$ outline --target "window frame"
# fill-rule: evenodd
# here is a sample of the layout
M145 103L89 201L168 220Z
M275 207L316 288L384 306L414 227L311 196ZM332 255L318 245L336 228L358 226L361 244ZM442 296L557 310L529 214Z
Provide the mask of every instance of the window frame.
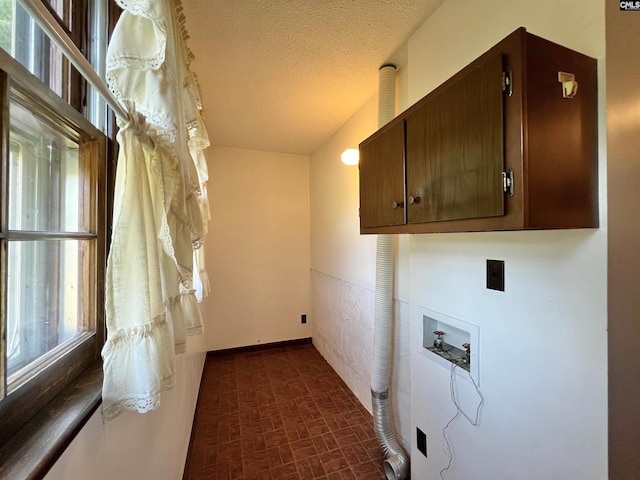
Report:
M20 0L10 0L16 4L14 29L13 34L17 38L13 43L14 51L11 55L30 70L34 69L33 73L65 100L81 112L87 107L88 85L84 78L71 64L64 54L38 26L37 23L20 3ZM60 27L86 57L89 49L90 37L90 30L96 26L89 21L90 9L89 2L99 2L104 1L108 3L114 0L39 0L57 22ZM24 35L19 34L15 29L26 31Z
M81 114L47 87L8 54L0 48L0 151L1 157L0 178L0 236L3 240L0 250L0 329L1 338L6 339L6 285L7 228L8 204L9 120L9 96L11 86L28 95L48 117L80 134L83 147L92 158L92 175L97 189L96 206L96 283L94 289L96 304L95 333L85 335L70 343L58 357L46 368L37 373L28 381L7 395L5 377L0 383L0 439L0 445L5 444L33 417L86 369L100 359L100 354L104 341L104 298L106 257L107 185L107 138ZM0 371L4 373L6 365L6 344L4 340L0 343Z

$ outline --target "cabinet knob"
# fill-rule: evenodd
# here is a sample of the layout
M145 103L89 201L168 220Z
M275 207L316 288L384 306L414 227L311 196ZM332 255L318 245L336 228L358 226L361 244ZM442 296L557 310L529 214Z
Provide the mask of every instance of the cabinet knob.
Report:
M394 209L399 208L403 208L404 206L404 201L396 202L395 200L392 204L392 206Z
M414 204L420 203L420 196L412 197L414 196L409 196L408 199L408 203L410 204Z

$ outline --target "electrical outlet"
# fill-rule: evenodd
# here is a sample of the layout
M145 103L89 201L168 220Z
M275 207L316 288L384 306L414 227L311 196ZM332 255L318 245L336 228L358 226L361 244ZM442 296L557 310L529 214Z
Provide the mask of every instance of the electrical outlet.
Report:
M306 314L302 314L301 317L301 322L302 324L306 324L307 322L307 318Z
M420 452L426 457L427 457L427 444L426 435L420 428L416 428L417 434L417 447Z
M486 283L486 288L495 290L500 291L504 291L504 261L496 260L487 260Z

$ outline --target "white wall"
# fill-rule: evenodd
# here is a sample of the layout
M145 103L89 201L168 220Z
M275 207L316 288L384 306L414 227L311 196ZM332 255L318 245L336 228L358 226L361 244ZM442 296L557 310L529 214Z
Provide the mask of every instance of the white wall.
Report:
M188 337L187 354L176 356L176 385L174 389L162 393L160 409L144 414L126 412L104 425L98 409L47 474L44 480L112 480L116 479L157 480L174 480L182 478L190 437L193 417L205 358L203 337Z
M359 236L359 209L358 168L344 166L339 159L345 148L353 148L377 129L377 95L375 95L326 142L311 155L311 244L313 340L315 346L365 406L371 411L370 386L370 370L373 354L373 330L376 236ZM401 256L396 277L394 309L396 346L394 350L394 365L392 377L392 403L396 416L396 426L405 446L409 446L410 413L409 356L409 321L408 286L401 271L409 271Z
M357 148L358 144L377 129L377 96L374 96L362 107L326 142L311 155L310 191L311 201L311 265L313 269L346 281L369 290L373 290L375 279L375 236L359 236L359 211L358 167L344 165L340 160L342 152L348 148Z
M444 478L597 480L606 478L607 455L606 328L606 172L604 120L604 9L600 1L447 0L408 41L408 64L399 71L400 110L405 109L521 25L533 33L598 58L600 79L600 228L580 231L512 232L399 236L397 242L395 305L396 325L394 397L402 443L413 442L412 473L416 478L436 478L448 462L441 430L455 413L449 394L450 371L418 353L419 306L480 326L480 388L486 400L476 429L460 418L448 430L454 454L452 466ZM314 344L365 405L369 407L369 372L372 350L375 237L358 236L358 171L340 165L339 156L346 147L353 147L376 129L376 102L372 99L311 156L311 246L313 330ZM485 290L485 259L500 259L506 261L506 292ZM456 388L467 413L472 414L477 396L470 383L459 379ZM414 427L418 426L427 433L428 460L416 451ZM412 420L405 419L410 408Z
M521 25L533 33L600 59L600 188L601 228L576 231L509 232L470 234L413 235L410 248L413 423L427 433L428 459L418 453L414 443L412 455L412 472L420 478L438 478L448 459L441 429L456 413L449 394L450 371L418 353L419 307L424 307L479 326L480 346L480 388L486 400L476 429L460 417L447 429L453 452L453 463L445 478L602 480L607 477L607 429L606 188L604 120L604 8L601 1L474 1L448 0L409 40L409 99L413 103ZM505 292L485 290L485 259L505 260ZM469 382L457 380L458 392L468 414L473 416L477 397Z
M310 323L303 325L299 319L302 314L310 314L309 295L309 157L217 147L211 147L207 152L209 172L209 192L212 217L205 245L205 254L212 292L202 303L207 349L213 350L302 338L311 336Z

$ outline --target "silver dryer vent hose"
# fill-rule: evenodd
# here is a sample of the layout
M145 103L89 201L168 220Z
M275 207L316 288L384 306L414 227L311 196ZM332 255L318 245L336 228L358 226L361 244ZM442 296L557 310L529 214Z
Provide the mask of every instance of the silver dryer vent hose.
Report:
M392 358L393 332L392 316L393 296L393 237L389 235L377 235L374 336L374 356L371 377L371 386L374 426L378 441L385 455L384 468L388 480L403 480L407 478L409 469L409 458L397 441L393 428L389 402L389 382ZM395 117L395 94L396 66L386 65L379 70L379 127L383 126Z

